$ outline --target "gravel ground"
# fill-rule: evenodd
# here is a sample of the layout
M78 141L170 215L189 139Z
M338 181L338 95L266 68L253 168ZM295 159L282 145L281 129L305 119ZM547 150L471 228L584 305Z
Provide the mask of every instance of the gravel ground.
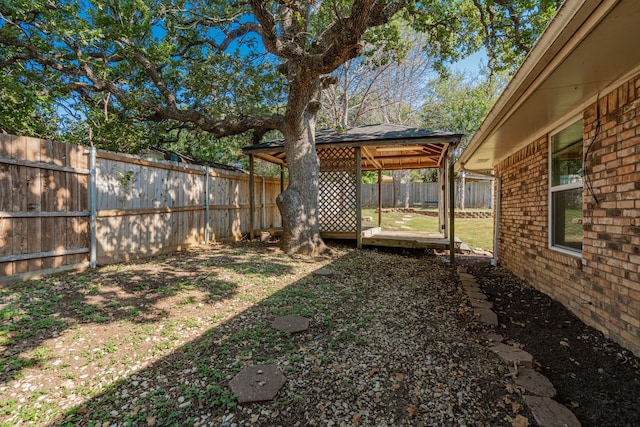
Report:
M0 343L0 425L159 426L187 425L232 427L243 426L523 426L535 424L501 360L483 345L484 329L475 321L455 271L444 259L419 252L359 250L337 244L331 258L285 257L274 244L242 243L196 249L142 261L19 284L2 289ZM239 407L227 384L244 366L274 363L288 379L273 401ZM309 317L310 330L292 335L269 327L275 317L292 314ZM333 277L313 276L313 271L322 268L333 270ZM480 264L470 263L473 272L491 276Z

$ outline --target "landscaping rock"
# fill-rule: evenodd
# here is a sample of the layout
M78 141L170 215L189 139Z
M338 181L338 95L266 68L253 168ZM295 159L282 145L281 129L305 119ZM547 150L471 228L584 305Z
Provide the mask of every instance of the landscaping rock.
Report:
M499 343L503 342L504 339L502 335L494 333L490 333L486 334L485 339L486 340L488 345L491 346L495 345Z
M569 409L555 401L547 397L530 396L526 395L523 397L535 420L540 427L579 427L582 425L575 416Z
M515 378L515 383L525 388L527 393L543 397L554 398L557 393L553 385L548 378L533 369L522 368L519 369Z
M527 352L519 348L508 345L500 343L490 348L490 349L499 355L505 362L508 366L514 366L514 363L520 366L523 366L527 368L533 368L533 356Z
M484 294L480 292L472 291L467 291L467 294L470 299L486 300L487 298L488 297Z
M238 404L244 404L272 400L285 383L287 379L282 372L274 365L254 365L252 366L247 366L230 381L229 385L232 391L237 396Z
M481 293L481 289L476 285L468 284L463 284L463 289L467 292L472 292Z
M475 282L476 281L475 277L471 274L467 273L458 273L459 276L461 280L471 280Z
M476 308L486 308L490 309L493 308L493 303L489 301L472 298L470 296L470 303L471 307Z
M474 308L474 313L479 319L479 321L491 327L498 327L498 320L497 316L494 312L487 308Z

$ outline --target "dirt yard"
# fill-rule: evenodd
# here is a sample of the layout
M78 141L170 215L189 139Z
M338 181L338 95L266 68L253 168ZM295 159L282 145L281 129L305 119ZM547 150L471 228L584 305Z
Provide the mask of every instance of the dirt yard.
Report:
M483 344L485 329L475 321L455 270L444 259L421 252L357 250L336 244L333 256L324 258L285 257L274 244L242 243L196 249L141 261L13 285L1 289L0 364L0 422L2 426L30 425L103 426L420 426L517 426L536 425L502 361ZM501 323L499 332L513 343L523 345L539 362L538 369L556 385L559 401L572 409L584 426L633 426L640 420L640 361L577 320L570 312L522 284L505 271L488 267L488 259L461 259L488 294ZM273 401L240 406L227 384L244 366L274 363L288 379ZM293 314L310 318L310 330L293 335L273 329L270 324L276 317ZM332 270L333 276L313 275L320 268Z

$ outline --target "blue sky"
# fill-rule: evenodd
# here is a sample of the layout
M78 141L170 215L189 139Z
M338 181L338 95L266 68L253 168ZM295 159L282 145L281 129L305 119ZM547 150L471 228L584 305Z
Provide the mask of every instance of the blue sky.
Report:
M484 50L480 50L464 59L457 62L452 65L452 69L457 71L464 72L471 74L478 74L480 67L486 64L488 60L488 56Z

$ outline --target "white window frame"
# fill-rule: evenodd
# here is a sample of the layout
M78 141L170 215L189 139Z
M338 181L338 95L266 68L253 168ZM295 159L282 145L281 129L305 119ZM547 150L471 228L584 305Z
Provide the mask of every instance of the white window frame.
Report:
M582 257L583 250L572 249L565 246L554 246L553 199L554 193L567 190L580 189L584 189L584 177L579 181L571 183L552 186L553 178L553 152L552 137L566 129L577 122L583 120L583 115L577 115L568 120L564 121L563 124L548 134L548 173L547 175L549 187L548 198L548 247L552 250L576 257ZM584 155L584 140L583 142L583 157ZM584 121L583 123L583 136L584 134ZM583 213L584 211L584 198L583 200Z

